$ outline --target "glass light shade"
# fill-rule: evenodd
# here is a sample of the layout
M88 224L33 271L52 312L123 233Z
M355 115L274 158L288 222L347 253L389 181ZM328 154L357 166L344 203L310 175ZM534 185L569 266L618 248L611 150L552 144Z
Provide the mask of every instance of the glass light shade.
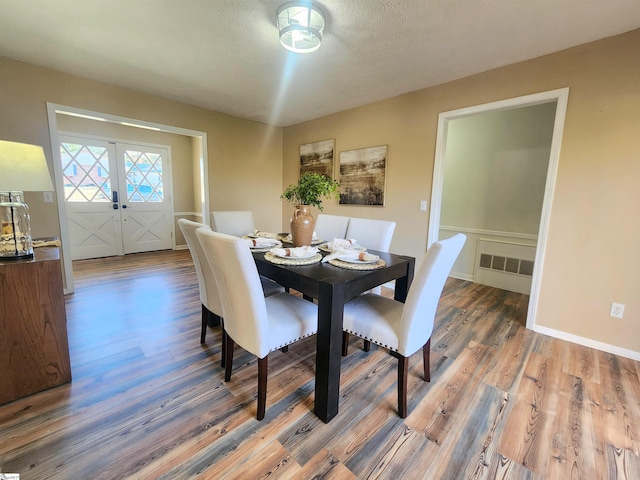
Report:
M29 258L33 256L33 247L31 235L29 211L28 206L23 202L22 191L53 191L53 187L49 173L43 148L39 146L0 140L0 260Z
M22 202L22 192L0 192L0 260L29 258L33 256L33 247L30 226L30 219L28 206Z
M281 44L288 50L299 53L309 53L317 50L320 46L325 22L324 17L320 10L313 6L308 2L308 4L293 2L284 5L279 8L277 14L277 20Z

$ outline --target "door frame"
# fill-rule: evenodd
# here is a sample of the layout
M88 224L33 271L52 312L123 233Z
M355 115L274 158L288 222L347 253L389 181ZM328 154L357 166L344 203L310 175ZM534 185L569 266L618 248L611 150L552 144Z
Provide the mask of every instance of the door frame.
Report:
M46 102L54 169L54 179L56 191L60 237L62 254L62 265L64 285L64 294L74 293L73 270L71 256L64 198L63 177L59 148L57 114L75 116L88 119L120 124L127 126L153 130L193 137L198 142L201 155L199 161L199 180L203 193L203 202L201 206L203 223L208 224L209 198L207 132L194 130L175 126L104 113L55 103ZM173 242L175 245L175 234Z
M440 113L438 119L437 135L431 198L430 219L429 223L427 245L429 246L438 240L439 235L446 148L449 121L481 113L501 111L553 102L557 103L550 154L545 187L532 280L526 323L527 329L534 329L536 322L536 318L539 296L552 204L555 191L555 187L569 92L569 87L558 89L454 110Z

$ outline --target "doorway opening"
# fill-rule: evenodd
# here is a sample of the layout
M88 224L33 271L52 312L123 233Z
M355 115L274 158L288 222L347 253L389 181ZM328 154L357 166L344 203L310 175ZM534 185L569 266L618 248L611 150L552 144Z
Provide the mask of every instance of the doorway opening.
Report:
M175 211L163 201L164 208L169 211L169 223L173 228L163 228L165 232L176 231L175 224L179 218L186 217L208 224L209 202L207 136L206 132L103 113L57 104L47 103L47 109L52 149L61 243L64 290L65 294L72 293L74 289L71 242L65 197L65 181L60 150L59 120L66 124L67 119L75 118L120 128L127 127L140 132L151 131L171 137L184 137L180 142L189 144L188 148L191 153L189 171L188 175L180 168L181 183L190 182L183 190L188 190L188 197L177 199L171 192L172 184L162 184L162 198L170 199L177 205L176 200L180 201L188 198L186 211ZM148 179L136 186L133 177L130 187L125 181L118 191L118 211L124 197L131 189L134 201L138 196L157 199L159 193L157 179L151 171L151 167L158 159L162 164L162 154L148 149L160 143L153 140L147 140L155 144L127 140L122 142L129 144L130 163L139 165L135 175L138 180ZM166 246L166 238L160 240L153 237L162 237L149 226L138 230L131 228L129 234L131 243L139 245L148 242L164 241ZM153 223L150 212L138 216L133 210L131 215L125 215L132 227L137 223ZM169 248L176 248L176 233L170 241ZM143 210L142 205L156 202L140 202L135 210ZM107 203L113 211L113 194L110 188L111 200ZM141 232L145 233L144 237L134 238ZM121 173L118 177L127 178L127 173ZM148 159L144 159L139 155L149 154ZM154 209L158 205L145 205ZM166 158L173 152L171 148ZM127 203L128 211L131 204Z
M531 290L527 315L527 328L534 328L551 206L554 190L569 88L557 90L441 113L439 118L428 237L428 246L438 240L441 235L450 235L452 230L467 234L468 240L457 266L463 273L460 278L475 281L477 272L486 277L500 277L515 281L514 291ZM457 183L445 179L445 172L455 172L447 162L455 157L454 147L449 140L459 125L481 121L484 114L503 120L509 116L499 112L517 114L525 111L526 107L541 107L530 110L545 113L552 122L550 143L545 147L548 160L544 166L539 163L541 150L524 148L500 151L488 148L490 160L477 158L475 163L457 165L458 175L486 179L485 185L475 193L483 198L473 200L471 211L466 211L463 205L456 205L460 199L469 196L468 190L462 195L451 192L445 194L445 186ZM515 193L525 185L529 194L520 196L520 212L511 212L511 224L521 222L516 228L500 227L500 214L506 211L504 207L513 207L513 201L506 201L505 191ZM468 225L447 225L443 220L462 219L467 215ZM491 206L491 211L474 212L473 208L483 203ZM461 158L473 157L474 152L462 152ZM475 223L488 217L494 221ZM538 218L532 218L532 211L538 211ZM521 215L523 209L528 211L526 215ZM464 178L468 188L469 178ZM448 209L443 216L443 206ZM470 166L479 170L469 170Z

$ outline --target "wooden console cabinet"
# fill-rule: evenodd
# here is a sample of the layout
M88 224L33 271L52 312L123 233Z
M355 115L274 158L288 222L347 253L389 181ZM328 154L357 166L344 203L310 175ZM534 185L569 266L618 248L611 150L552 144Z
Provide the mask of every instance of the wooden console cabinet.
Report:
M32 260L0 261L0 405L49 388L69 382L71 378L66 319L59 252L59 247L41 247L35 249L35 256Z

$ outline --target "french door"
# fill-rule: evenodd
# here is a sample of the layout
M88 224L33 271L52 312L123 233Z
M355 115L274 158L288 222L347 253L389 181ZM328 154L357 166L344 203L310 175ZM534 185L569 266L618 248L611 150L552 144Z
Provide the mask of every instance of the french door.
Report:
M66 135L60 135L60 155L64 184L65 202L72 260L168 249L172 247L172 209L169 188L170 183L168 149L134 144L106 141Z

